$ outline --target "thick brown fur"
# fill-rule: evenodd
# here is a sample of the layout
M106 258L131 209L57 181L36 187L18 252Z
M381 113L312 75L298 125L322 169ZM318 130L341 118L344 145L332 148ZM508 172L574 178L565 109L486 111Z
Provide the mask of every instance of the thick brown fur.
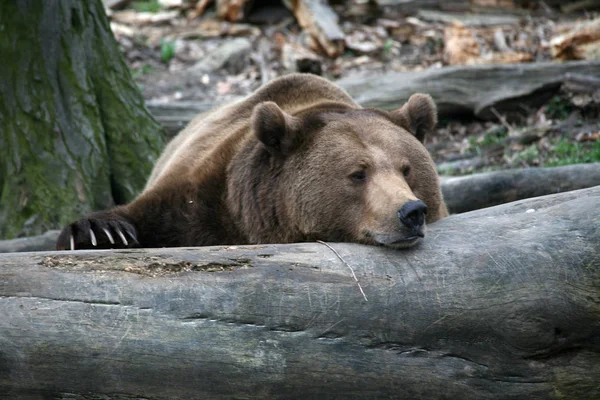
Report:
M225 244L278 243L314 240L345 241L406 247L415 243L415 236L399 220L399 211L406 203L421 200L427 205L426 222L430 223L447 216L433 162L421 141L436 125L436 110L430 96L414 94L403 107L390 113L361 108L341 89L324 79L311 75L295 74L274 80L244 100L198 116L168 146L157 163L143 192L130 204L92 214L67 226L58 238L57 249L82 248L189 246Z

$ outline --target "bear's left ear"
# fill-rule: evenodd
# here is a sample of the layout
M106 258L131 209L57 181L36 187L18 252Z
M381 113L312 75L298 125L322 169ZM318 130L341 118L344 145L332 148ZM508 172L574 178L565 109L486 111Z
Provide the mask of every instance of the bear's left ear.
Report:
M437 109L430 95L417 93L411 96L406 104L401 108L390 113L391 119L398 125L408 130L421 142L423 142L426 134L433 131L437 122Z
M271 154L284 156L290 153L294 148L300 123L299 119L285 112L274 102L269 101L258 104L254 107L251 120L253 132Z

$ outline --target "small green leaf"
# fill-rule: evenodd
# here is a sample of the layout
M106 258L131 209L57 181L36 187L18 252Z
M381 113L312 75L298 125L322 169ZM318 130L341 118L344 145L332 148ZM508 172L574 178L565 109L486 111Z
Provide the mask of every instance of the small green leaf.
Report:
M175 55L175 42L173 41L168 41L163 39L162 41L161 39L161 58L164 63L168 63Z

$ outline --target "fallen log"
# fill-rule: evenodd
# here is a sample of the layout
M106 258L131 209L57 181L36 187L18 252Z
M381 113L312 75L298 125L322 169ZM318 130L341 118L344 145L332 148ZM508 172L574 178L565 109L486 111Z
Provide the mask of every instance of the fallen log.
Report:
M521 112L523 106L538 106L557 93L567 74L575 74L595 76L600 75L600 61L582 61L580 62L463 66L447 67L416 72L394 72L367 78L361 75L341 79L335 82L348 91L363 107L376 107L386 109L395 109L407 101L411 94L418 92L430 93L438 105L438 111L441 118L451 118L468 114L487 119L496 119L495 114L491 111L491 107L502 113L516 109ZM221 104L193 102L171 102L170 103L148 102L147 106L153 115L163 126L168 135L175 135L200 112L209 110Z
M550 399L565 396L575 399L600 398L600 356L600 187L528 200L450 217L432 225L423 245L407 251L349 244L305 244L134 250L0 254L0 392L4 398L125 398L129 399L308 398L371 398Z
M0 253L23 252L55 250L56 246L56 243L60 230L50 230L40 235L20 238L5 240L0 240Z
M550 168L534 168L516 169L483 173L460 177L441 177L441 186L445 201L451 213L460 213L503 204L518 200L596 186L600 185L600 163L592 163Z
M154 117L161 125L166 134L171 137L178 133L194 118L200 113L212 110L221 104L187 101L171 102L167 103L155 101L148 101L146 104L149 110Z
M498 65L463 66L432 69L416 72L392 72L369 78L359 75L341 79L335 83L344 88L361 106L388 109L393 109L404 103L415 92L429 93L436 102L440 116L444 118L465 114L471 114L484 119L496 119L492 107L501 113L521 112L524 106L538 107L556 93L565 79L565 73L575 73L594 76L600 75L600 61L584 61L559 63L546 62L542 63Z

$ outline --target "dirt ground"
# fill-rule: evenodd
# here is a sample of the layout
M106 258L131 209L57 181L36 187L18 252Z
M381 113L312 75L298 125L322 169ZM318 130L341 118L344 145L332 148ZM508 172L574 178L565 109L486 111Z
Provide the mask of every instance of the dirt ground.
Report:
M312 72L333 80L359 73L380 74L390 71L412 71L451 65L520 62L559 61L551 45L562 35L568 34L583 24L600 25L597 14L586 12L567 14L547 6L530 9L513 8L478 14L454 14L423 10L407 14L393 7L382 7L363 1L332 3L332 9L339 18L339 27L343 33L343 52L333 58L316 46L310 32L300 27L293 13L277 1L255 2L242 22L227 22L218 17L214 7L207 7L201 15L194 18L194 7L176 0L169 9L166 2L153 0L130 3L125 10L109 11L112 29L123 50L127 62L147 101L157 102L192 101L217 104L248 94L270 79L289 72ZM500 114L496 120L484 121L469 118L442 120L435 134L428 138L427 145L437 164L440 173L453 175L513 167L548 166L600 161L600 91L584 94L562 90L541 108L528 110L526 117L519 120L505 120Z

